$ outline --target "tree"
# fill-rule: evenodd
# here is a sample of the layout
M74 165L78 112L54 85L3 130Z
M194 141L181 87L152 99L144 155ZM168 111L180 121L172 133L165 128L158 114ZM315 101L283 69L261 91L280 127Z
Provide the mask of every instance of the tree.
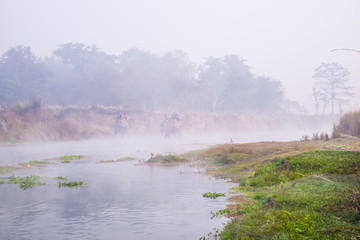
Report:
M346 85L348 81L348 76L350 72L340 65L336 63L323 63L315 70L315 74L313 76L316 80L313 95L315 100L315 104L320 99L323 106L323 113L329 101L331 104L331 113L334 117L334 111L335 105L339 106L341 111L341 105L349 101L353 94L351 91L352 87Z
M0 57L0 103L13 103L19 101L31 100L35 98L43 98L46 94L44 90L47 80L50 74L46 66L41 59L36 57L32 52L30 47L19 46L11 48Z

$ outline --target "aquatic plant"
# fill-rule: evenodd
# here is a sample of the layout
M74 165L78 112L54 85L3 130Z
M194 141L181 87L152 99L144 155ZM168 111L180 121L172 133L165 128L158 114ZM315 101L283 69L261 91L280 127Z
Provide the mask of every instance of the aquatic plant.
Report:
M67 155L59 157L64 160L72 160L84 158L86 156L80 155Z
M102 160L97 163L109 163L118 162L127 161L134 160L138 159L134 157L130 157L126 156L127 157L122 157L118 159L114 160Z
M37 181L40 177L35 175L29 175L31 176L21 177L10 176L9 179L8 183L11 184L19 184L19 187L25 190L31 188L35 186L38 186L45 185L45 183Z
M81 181L77 182L75 181L72 181L68 182L59 182L58 184L59 188L62 187L75 187L80 186L88 184L86 183Z
M225 193L219 193L213 192L215 193L208 192L206 193L205 194L204 192L203 197L208 198L214 199L218 197L224 197L226 196Z
M30 160L30 161L23 163L19 163L19 165L28 166L26 167L35 166L42 166L47 164L51 164L53 162L47 161L42 161L34 160Z
M67 181L67 177L59 176L55 178L53 179L55 179Z
M45 183L37 181L37 180L39 177L40 176L30 175L32 176L27 176L23 178L20 179L20 182L19 187L25 190L31 188L35 186L45 185Z
M13 175L9 177L9 182L7 183L14 184L19 184L21 179L21 177L16 177Z
M71 163L71 161L69 160L65 160L61 161L61 163Z

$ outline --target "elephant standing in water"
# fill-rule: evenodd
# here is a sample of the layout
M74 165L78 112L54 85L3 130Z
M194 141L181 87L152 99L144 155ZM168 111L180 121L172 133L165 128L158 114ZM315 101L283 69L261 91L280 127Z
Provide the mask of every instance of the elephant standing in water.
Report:
M166 135L165 136L165 137L176 136L180 135L183 127L183 125L179 118L178 114L174 112L169 115L165 115L165 117L160 126L162 134Z
M129 124L128 123L128 119L126 114L125 113L121 113L117 118L114 123L114 135L117 136L118 136L120 133L122 137L123 136L126 134Z

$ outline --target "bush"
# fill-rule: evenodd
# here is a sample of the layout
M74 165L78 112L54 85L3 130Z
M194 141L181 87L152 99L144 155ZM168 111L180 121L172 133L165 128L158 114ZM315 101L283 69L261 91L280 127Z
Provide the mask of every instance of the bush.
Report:
M337 127L341 133L350 135L360 137L360 111L356 111L358 112L352 112L345 114L341 117L339 125Z

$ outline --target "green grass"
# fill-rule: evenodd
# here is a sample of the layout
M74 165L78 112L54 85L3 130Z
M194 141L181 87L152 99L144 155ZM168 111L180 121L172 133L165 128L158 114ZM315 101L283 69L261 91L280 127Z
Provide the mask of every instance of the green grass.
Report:
M360 152L350 151L312 151L269 162L258 169L253 176L247 178L240 188L242 192L246 190L252 199L252 203L235 212L242 215L242 219L234 218L227 224L221 234L220 239L356 239L360 234ZM223 214L233 214L234 210L223 210Z
M59 188L62 187L75 187L80 186L87 185L87 183L81 181L77 182L75 181L72 181L68 182L59 182L58 184Z
M102 160L97 163L109 163L118 162L127 161L134 160L138 159L134 157L130 157L126 156L127 157L122 157L118 159L114 160Z
M20 163L20 165L27 166L43 166L47 164L51 164L53 162L47 161L43 161L31 160L25 163Z
M169 154L166 155L158 155L148 160L147 163L157 163L155 162L162 163L177 163L189 161L186 158L175 155Z
M2 167L0 167L0 174L4 174L9 172L9 169Z
M59 176L57 177L54 178L54 179L67 181L67 177Z
M260 169L256 171L254 177L250 181L250 186L255 186L262 187L269 186L283 182L295 180L309 175L320 174L360 174L360 152L352 151L312 151L297 155L284 158L285 159L272 161L271 163L261 167Z
M204 192L203 197L208 198L214 199L218 197L224 197L226 196L225 193L221 193L213 192L215 193L208 192L206 193L205 194Z
M67 160L72 160L81 159L85 157L86 156L80 155L64 155L66 156L61 156L60 159Z
M21 177L9 176L9 181L6 183L13 184L19 184L19 187L25 190L28 189L35 187L33 186L38 186L45 185L45 183L41 182L40 182L37 180L41 177L34 175L29 175L31 176Z

